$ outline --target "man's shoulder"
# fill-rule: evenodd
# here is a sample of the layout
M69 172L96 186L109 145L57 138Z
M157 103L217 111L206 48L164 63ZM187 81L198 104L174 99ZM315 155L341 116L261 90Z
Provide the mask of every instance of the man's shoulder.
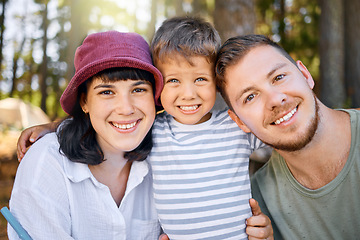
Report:
M283 161L283 159L280 155L279 153L274 150L273 150L272 154L268 161L258 170L257 170L251 178L252 183L253 182L257 182L262 185L267 184L272 184L271 182L278 177L283 174L282 172L281 161Z

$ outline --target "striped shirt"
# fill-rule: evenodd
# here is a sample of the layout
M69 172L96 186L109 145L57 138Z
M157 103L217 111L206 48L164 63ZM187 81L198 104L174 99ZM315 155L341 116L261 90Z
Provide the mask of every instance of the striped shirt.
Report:
M227 113L227 110L213 112L212 117L206 122L195 125L185 125L177 122L166 112L158 115L153 128L154 144L153 150L148 158L153 170L154 192L155 203L160 221L165 233L173 240L180 239L248 239L245 230L245 220L252 215L248 201L251 196L248 168L249 164L249 157L253 150L263 145L254 135L245 133L233 122Z

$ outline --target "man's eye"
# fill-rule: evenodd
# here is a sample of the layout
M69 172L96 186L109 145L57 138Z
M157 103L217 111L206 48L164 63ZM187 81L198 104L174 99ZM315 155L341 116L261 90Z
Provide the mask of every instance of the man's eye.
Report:
M277 75L274 79L276 81L278 81L284 78L285 75L283 74L279 74L281 75Z
M246 103L249 102L254 99L255 95L253 94L249 94L251 95L247 96L244 102Z

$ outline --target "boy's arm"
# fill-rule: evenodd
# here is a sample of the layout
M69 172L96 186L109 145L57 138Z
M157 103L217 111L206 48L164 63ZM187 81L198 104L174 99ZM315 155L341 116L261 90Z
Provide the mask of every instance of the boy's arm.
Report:
M52 123L43 124L30 127L22 131L17 143L17 157L19 162L21 161L25 154L28 148L29 147L36 141L46 134L52 132L56 131L57 128L60 122L50 122Z
M251 209L252 209L253 216L247 219L246 222L247 226L246 228L246 232L248 235L248 239L250 240L261 239L272 240L274 239L273 234L273 229L269 217L267 216L263 213L262 212L258 203L255 199L250 199L249 201Z

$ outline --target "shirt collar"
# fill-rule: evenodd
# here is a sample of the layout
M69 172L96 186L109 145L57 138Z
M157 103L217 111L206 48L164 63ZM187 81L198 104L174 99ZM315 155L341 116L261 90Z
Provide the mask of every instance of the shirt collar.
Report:
M92 179L94 178L87 164L69 161L67 158L64 164L64 170L67 177L73 182L80 182L84 180L89 178ZM134 161L131 167L130 173L129 175L128 182L127 191L132 189L143 181L144 177L148 174L149 170L149 166L147 162L145 161Z

